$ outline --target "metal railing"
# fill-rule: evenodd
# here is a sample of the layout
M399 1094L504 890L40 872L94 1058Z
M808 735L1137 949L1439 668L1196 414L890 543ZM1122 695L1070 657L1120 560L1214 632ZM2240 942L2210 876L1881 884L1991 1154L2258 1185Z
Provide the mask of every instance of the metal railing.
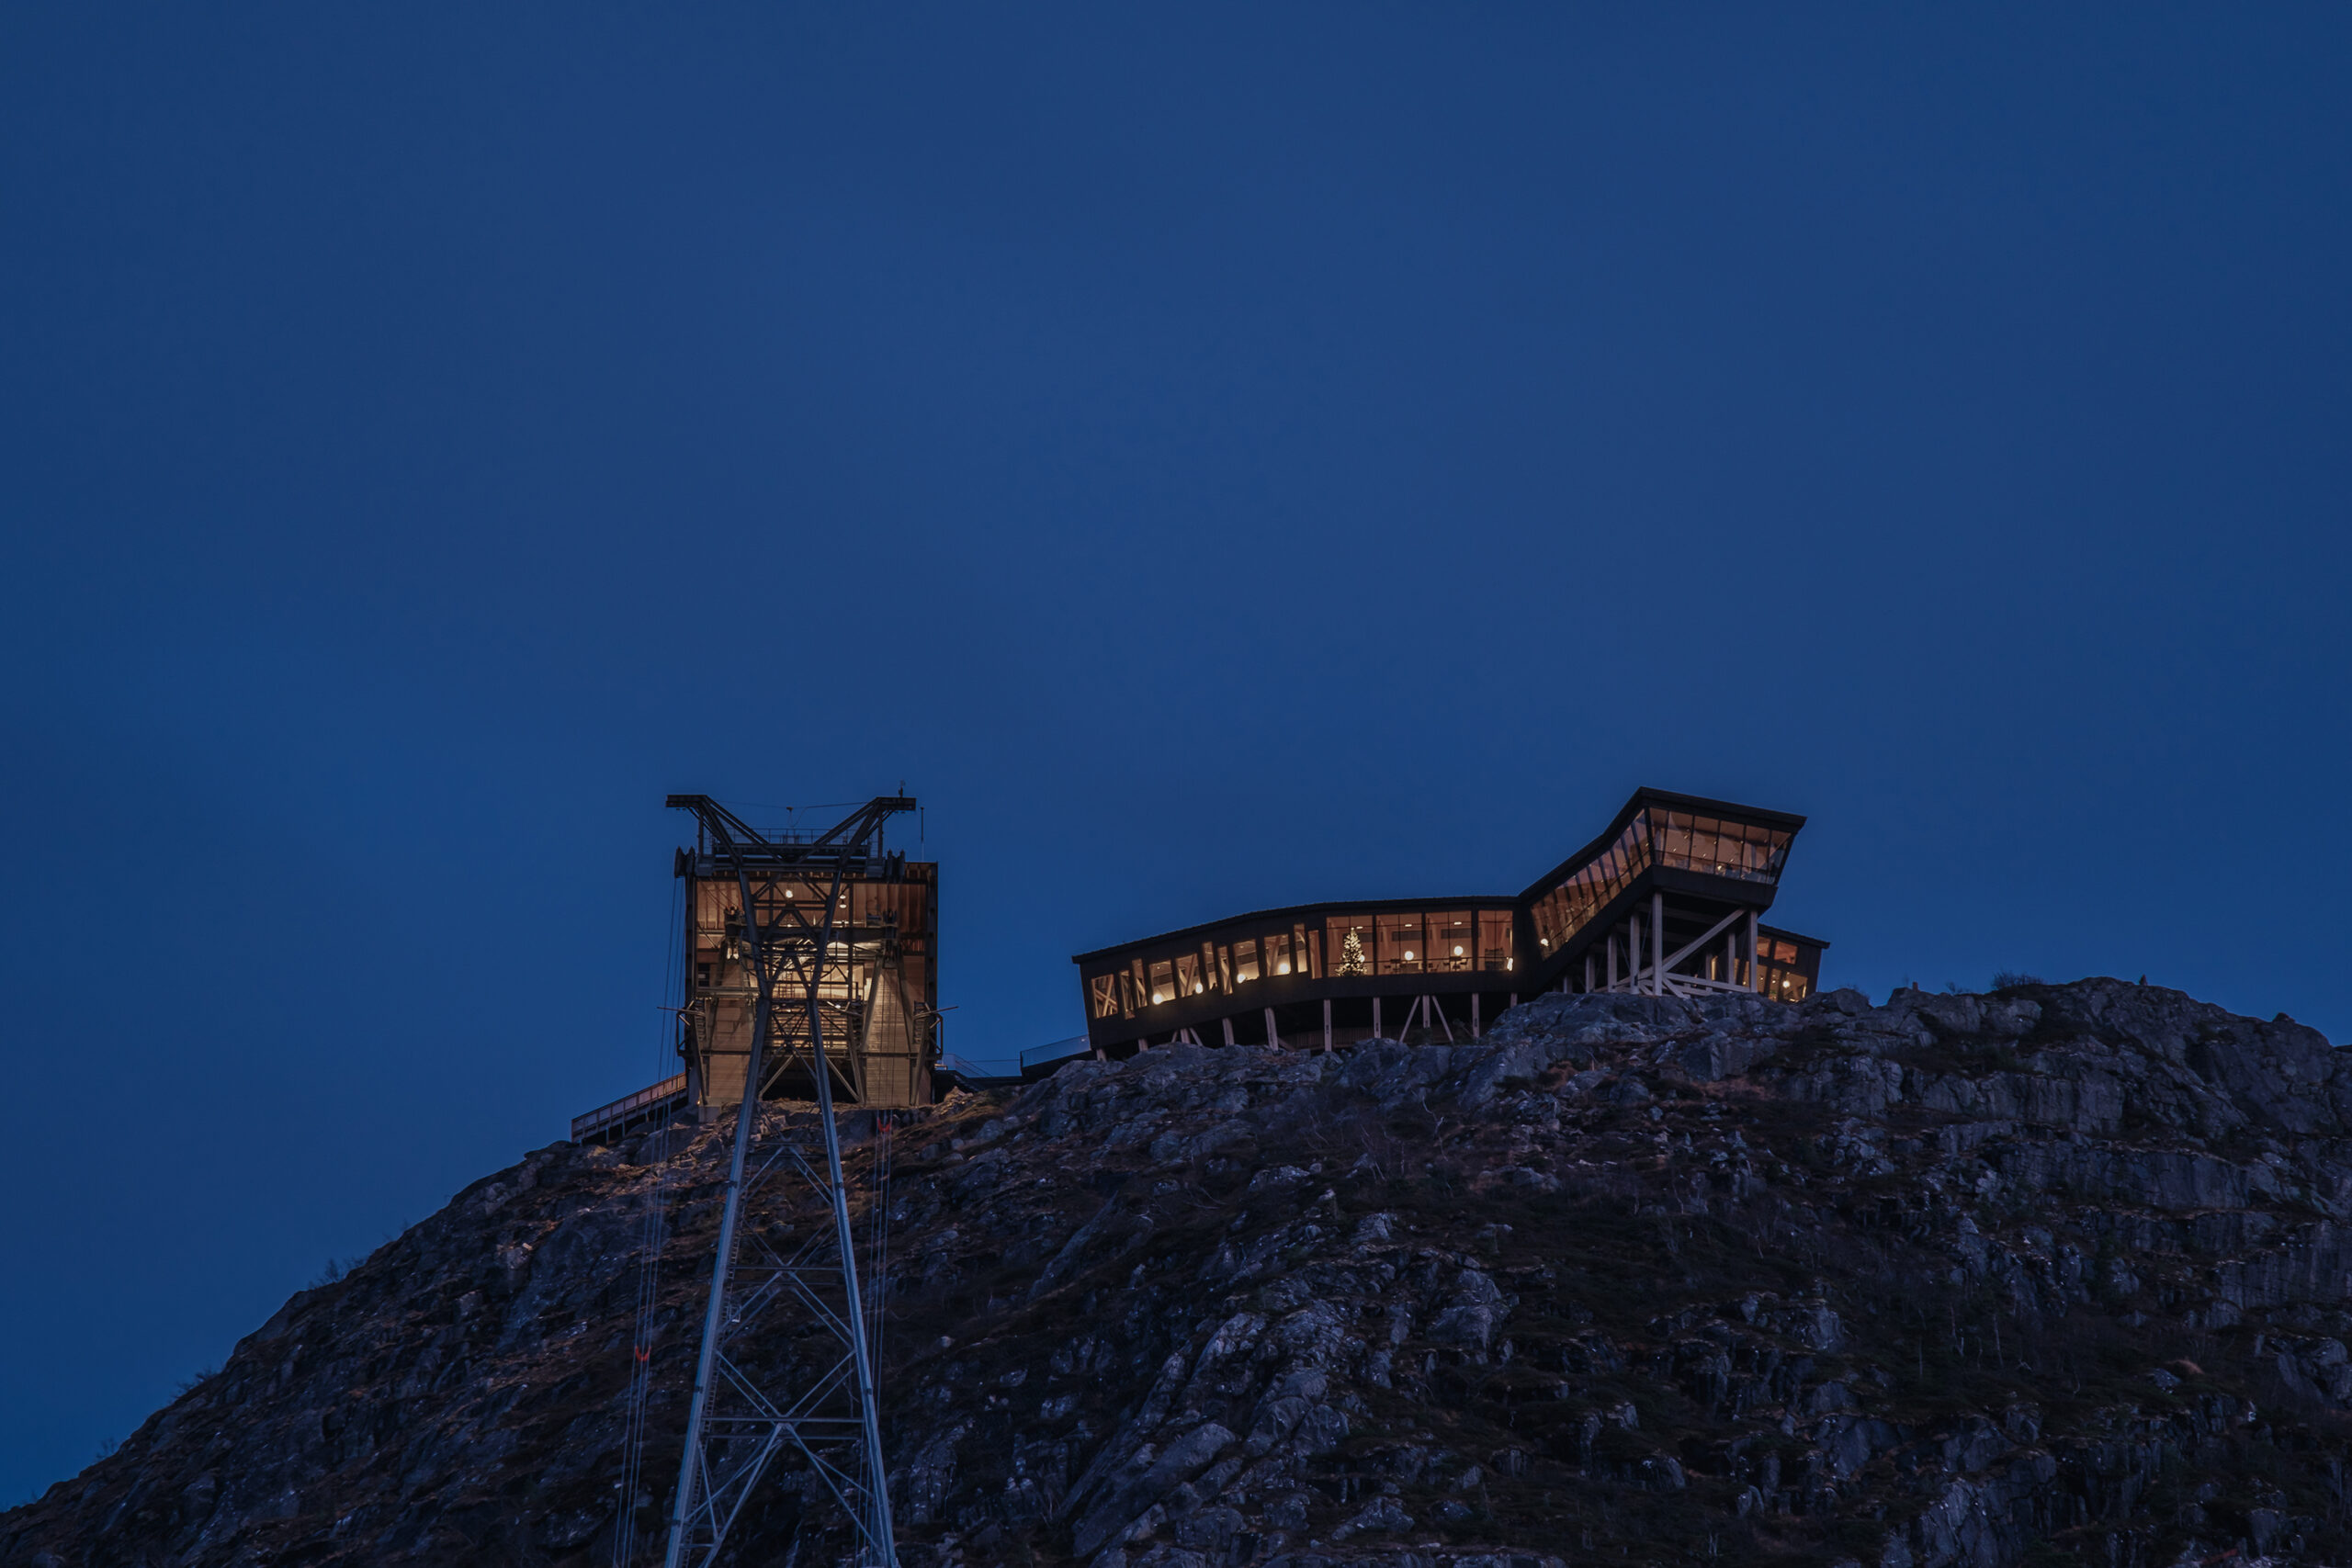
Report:
M571 1119L571 1139L575 1142L671 1098L684 1096L687 1076L683 1072L609 1104Z
M1092 1049L1089 1037L1083 1034L1020 1052L1019 1066L1024 1073L1030 1066L1088 1054Z

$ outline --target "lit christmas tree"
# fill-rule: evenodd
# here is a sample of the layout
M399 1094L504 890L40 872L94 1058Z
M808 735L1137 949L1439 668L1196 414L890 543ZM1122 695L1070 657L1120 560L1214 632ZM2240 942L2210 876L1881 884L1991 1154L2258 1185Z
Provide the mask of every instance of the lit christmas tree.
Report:
M1341 947L1338 973L1343 976L1363 975L1369 972L1360 935L1356 930L1351 928L1345 934Z

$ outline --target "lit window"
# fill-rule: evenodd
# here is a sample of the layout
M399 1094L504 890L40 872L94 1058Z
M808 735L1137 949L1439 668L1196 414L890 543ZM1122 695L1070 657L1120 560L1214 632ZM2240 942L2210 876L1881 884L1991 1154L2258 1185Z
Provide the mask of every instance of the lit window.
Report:
M1331 916L1327 921L1326 936L1329 974L1335 976L1359 976L1372 974L1375 942L1374 925L1370 916Z
M1258 946L1255 939L1238 942L1233 946L1236 985L1260 978Z
M1149 998L1152 1004L1159 1005L1172 999L1176 993L1173 965L1170 960L1153 961L1149 966Z
M1510 913L1507 910L1482 910L1476 915L1478 968L1487 971L1508 970L1510 966L1512 940Z
M1264 938L1264 965L1269 976L1285 976L1294 973L1290 937L1284 933L1272 933Z
M1176 972L1176 995L1189 997L1203 994L1204 987L1202 981L1200 962L1195 955L1185 953L1175 959Z
M1691 864L1692 846L1692 818L1687 814L1668 811L1665 818L1659 836L1659 853L1662 863L1687 868Z
M1098 1020L1114 1016L1119 1011L1118 976L1114 973L1092 976L1090 983L1092 1004L1092 1016Z
M1376 919L1378 973L1385 974L1421 974L1426 948L1423 917L1418 912L1379 915Z

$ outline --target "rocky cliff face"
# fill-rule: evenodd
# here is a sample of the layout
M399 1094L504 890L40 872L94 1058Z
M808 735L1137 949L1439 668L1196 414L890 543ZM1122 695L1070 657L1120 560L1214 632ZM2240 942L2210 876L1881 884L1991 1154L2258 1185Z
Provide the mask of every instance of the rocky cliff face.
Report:
M1511 1012L1475 1045L1374 1043L1334 1055L1182 1048L1074 1066L1002 1102L966 1096L898 1133L885 1387L895 1494L908 1562L1153 1568L1759 1560L1990 1568L2063 1557L2128 1568L2239 1555L2352 1561L2352 1063L2307 1028L2234 1017L2172 992L2101 980L1978 996L1833 993L1803 1005L1550 996ZM554 1146L472 1188L338 1282L302 1293L109 1458L0 1519L0 1562L51 1564L607 1562L618 1508L656 1528L673 1470L726 1140L710 1133L675 1140L647 1487L617 1495L639 1239L661 1140L618 1151ZM844 1540L783 1474L737 1536L739 1562L828 1562ZM780 1196L763 1224L814 1223Z

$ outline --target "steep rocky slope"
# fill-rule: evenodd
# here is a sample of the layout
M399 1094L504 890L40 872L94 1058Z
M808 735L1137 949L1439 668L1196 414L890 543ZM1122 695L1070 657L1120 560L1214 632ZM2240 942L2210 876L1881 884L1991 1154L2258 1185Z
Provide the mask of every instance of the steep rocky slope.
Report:
M1549 996L1512 1012L1476 1045L1374 1043L1334 1054L1173 1048L1119 1064L1079 1063L1001 1103L966 1096L898 1133L886 1382L895 1492L909 1565L1090 1562L1097 1568L1785 1560L1921 1568L2081 1559L2120 1568L2238 1555L2352 1562L2352 1066L2310 1029L2237 1018L2164 990L2102 980L1980 996L1835 993L1802 1005ZM556 1145L469 1190L338 1282L302 1293L109 1458L0 1519L0 1563L607 1562L611 1551L639 1228L660 1140L616 1152ZM652 1427L679 1427L725 1139L677 1136ZM800 1499L785 1476L739 1536L741 1562L828 1562L841 1541ZM675 1441L654 1444L639 1517L652 1523L676 1461ZM783 1199L767 1222L808 1223Z

